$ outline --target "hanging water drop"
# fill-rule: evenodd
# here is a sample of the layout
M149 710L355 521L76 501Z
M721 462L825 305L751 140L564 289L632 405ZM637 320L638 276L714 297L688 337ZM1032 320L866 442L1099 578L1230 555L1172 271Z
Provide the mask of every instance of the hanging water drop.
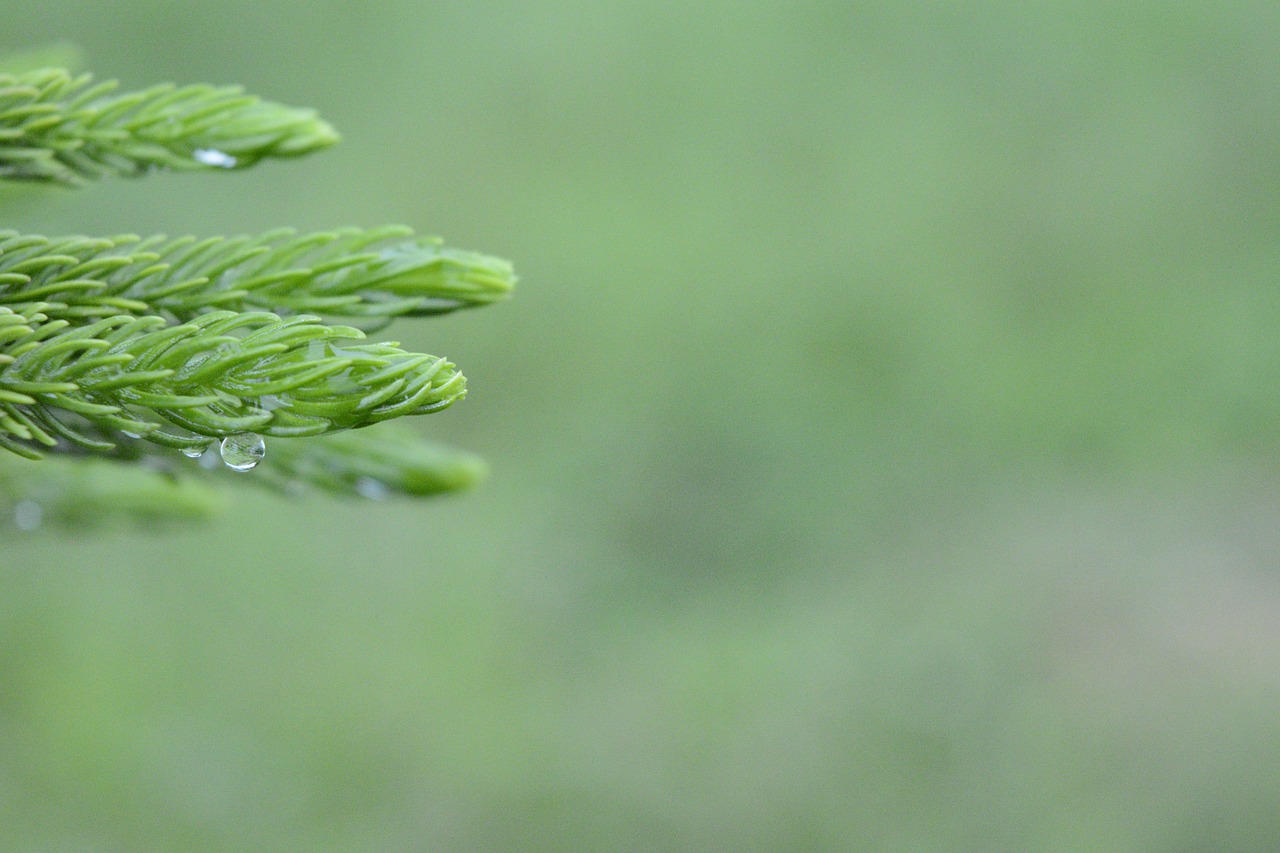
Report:
M192 446L184 446L179 451L186 457L194 459L203 456L210 447L207 445L196 445Z
M223 438L220 447L220 454L225 465L233 470L240 472L248 471L256 467L265 456L266 450L265 441L262 436L254 433L243 433Z
M192 157L197 161L206 165L223 168L234 168L237 164L237 159L233 156L221 151L214 149L206 149L202 148L193 150Z

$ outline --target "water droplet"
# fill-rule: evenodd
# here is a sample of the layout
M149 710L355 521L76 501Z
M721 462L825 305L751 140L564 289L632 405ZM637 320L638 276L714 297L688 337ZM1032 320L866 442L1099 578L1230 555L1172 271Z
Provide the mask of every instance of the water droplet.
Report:
M126 436L132 439L141 439L141 434L126 430L122 430L122 433Z
M368 476L360 476L355 483L355 489L358 494L368 499L377 501L386 499L390 492L389 487L383 482Z
M265 456L266 450L265 441L262 436L252 433L244 433L226 437L222 441L220 447L221 457L225 465L233 470L241 472L248 471L256 467Z
M224 168L234 168L237 164L237 159L233 156L221 151L214 149L195 149L192 153L192 157L196 160L206 165Z
M33 531L39 528L43 521L44 512L42 507L38 502L26 499L15 504L13 515L15 527L23 531Z
M209 445L198 445L194 446L186 446L181 448L180 451L183 455L189 458L198 458L204 455L209 449Z

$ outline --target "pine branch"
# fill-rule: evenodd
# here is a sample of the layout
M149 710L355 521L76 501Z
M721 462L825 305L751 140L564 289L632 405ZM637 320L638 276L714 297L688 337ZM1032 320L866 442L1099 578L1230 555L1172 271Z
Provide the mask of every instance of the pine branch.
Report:
M216 483L231 476L214 446L192 459L144 441L122 437L109 458L77 458L67 453L35 462L0 452L0 535L6 525L31 531L46 524L88 526L119 518L147 522L200 520L216 514L226 503ZM423 442L398 424L381 424L371 428L316 437L273 441L271 451L252 477L236 481L292 496L306 490L318 490L348 499L381 501L398 497L418 498L465 490L479 483L488 468L473 454Z
M0 309L0 447L34 459L40 446L54 450L69 444L90 450L109 451L115 444L99 436L116 431L132 433L154 443L177 448L201 447L212 437L250 432L279 436L306 436L356 428L397 417L440 411L465 395L465 380L452 364L436 356L408 353L389 343L353 344L365 336L356 328L323 326L316 317L283 318L266 312L213 312L173 327L160 317L115 316L79 327L48 316L38 304Z
M302 313L353 319L428 315L487 304L507 297L516 281L509 263L489 256L447 248L434 239L409 239L411 229L392 226L372 230L348 229L300 235L287 228L260 235L209 239L121 236L106 238L29 236L0 230L0 304L17 304L39 300L62 303L45 309L50 316L80 321L123 314L156 314L184 322L212 309L239 311L264 310L285 314Z
M222 510L226 502L224 495L209 482L158 469L145 460L140 464L121 464L110 460L90 458L51 457L35 462L0 452L0 539L10 535L1 528L9 525L28 532L47 525L66 526L92 526L116 519L132 520L152 524L159 521L190 521L210 518Z
M474 454L422 441L415 433L397 424L382 424L366 429L344 431L320 436L272 440L271 450L247 482L291 495L311 488L343 496L378 500L398 496L419 497L467 489L481 481L488 471L485 463ZM223 477L227 470L217 444L210 445L202 454L189 453L180 455L142 440L125 437L117 442L109 458L118 462L140 463L144 467L182 477Z
M45 68L18 74L0 74L0 178L74 185L109 174L138 175L155 169L202 170L246 167L264 158L301 156L332 145L339 140L337 133L311 110L288 107L246 95L240 87L158 85L138 92L112 94L118 83L112 80L93 84L91 74L72 76L67 70Z
M270 459L261 472L264 483L287 491L301 484L342 495L378 499L394 496L422 497L470 488L484 478L488 470L482 459L471 453L424 442L411 432L394 424L384 424L367 430L347 431L319 437L275 442Z

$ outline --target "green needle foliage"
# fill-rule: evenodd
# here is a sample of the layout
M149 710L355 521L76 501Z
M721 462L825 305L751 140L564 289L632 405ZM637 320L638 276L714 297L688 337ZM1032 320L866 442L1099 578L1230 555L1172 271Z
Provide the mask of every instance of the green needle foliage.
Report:
M301 236L287 228L254 237L145 239L130 235L107 238L70 237L53 239L0 230L0 305L53 299L62 304L45 308L53 316L70 319L153 313L184 321L210 310L266 310L282 313L306 313L351 319L430 315L484 305L508 297L515 282L510 263L481 254L445 248L436 239L410 239L411 229L390 226L373 230L347 229Z
M74 76L64 69L43 69L0 76L0 178L76 185L107 174L137 175L158 169L189 170L244 168L264 158L300 156L331 146L339 140L338 134L312 111L283 106L246 94L238 87L160 85L132 93L114 94L115 80L96 83L89 74Z
M307 315L287 319L265 312L210 312L184 324L170 325L161 317L120 315L81 326L48 318L37 304L20 313L0 307L0 446L26 456L39 456L25 442L56 448L60 439L91 449L110 449L75 426L81 420L97 426L100 432L128 431L173 448L204 446L210 438L253 432L275 436L308 436L361 427L400 416L438 411L464 396L465 380L448 361L429 355L406 353L392 344L356 344L364 335L354 327L328 326Z
M368 498L430 495L465 488L483 477L484 463L471 454L423 443L410 431L372 424L442 410L466 396L466 381L453 363L439 356L404 351L394 342L370 342L365 333L400 317L417 318L490 304L508 297L516 281L510 263L390 226L300 234L291 229L239 237L47 237L0 230L0 508L8 505L20 527L41 516L70 522L91 520L96 507L148 518L204 516L219 503L193 481L228 475L219 458L219 443L273 438L271 455L249 481L288 493L309 488ZM0 179L75 185L106 174L134 175L149 171L242 168L266 158L307 154L337 142L337 134L312 112L273 104L228 87L164 85L125 95L60 69L40 68L0 76Z

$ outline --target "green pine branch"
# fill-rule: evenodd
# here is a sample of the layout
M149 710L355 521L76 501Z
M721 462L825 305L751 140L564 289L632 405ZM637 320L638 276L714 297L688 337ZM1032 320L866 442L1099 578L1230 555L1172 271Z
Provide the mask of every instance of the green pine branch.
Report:
M143 457L127 460L53 455L36 462L0 452L0 524L30 531L43 526L88 526L124 520L153 524L158 521L182 522L208 519L222 510L228 501L211 477L175 476L177 469L159 468Z
M365 430L347 431L311 438L275 442L269 463L262 470L264 484L288 490L300 483L340 495L376 499L398 496L423 497L466 489L480 482L487 474L487 467L481 458L471 453L422 441L412 432L393 422Z
M278 436L307 436L357 428L397 417L440 411L465 395L465 380L452 364L435 356L405 352L393 344L355 343L365 336L352 327L328 326L307 315L287 319L265 312L214 311L177 326L155 316L116 316L82 326L49 317L37 303L18 310L0 307L0 447L30 457L38 455L37 447L58 448L60 440L91 449L109 449L110 444L77 427L86 421L101 432L128 431L168 447L185 448L206 445L209 438L249 432Z
M353 319L430 315L487 304L508 297L515 281L510 263L481 254L442 247L438 239L411 239L409 228L391 226L373 230L349 229L300 235L287 228L257 236L167 239L163 237L51 238L0 231L0 306L42 300L60 303L45 310L51 317L86 320L122 314L160 314L183 322L211 309L239 311L260 310Z
M0 178L75 185L109 174L136 175L159 169L190 171L249 167L263 158L298 157L331 146L339 140L338 133L311 110L288 107L245 94L240 87L163 84L139 91L115 94L116 81L93 82L91 74L74 75L63 69L44 68L17 74L0 74Z
M34 461L0 453L0 518L6 517L23 526L48 521L64 524L88 524L114 516L133 517L143 521L196 519L212 515L223 506L216 486L227 479L290 496L312 490L356 500L384 500L399 497L421 498L464 490L481 482L487 470L483 461L474 454L421 441L415 433L393 422L374 427L317 437L273 440L270 451L249 477L236 476L222 462L216 443L200 454L178 454L142 440L121 436L110 455L64 453Z
M250 477L239 480L287 494L296 494L305 490L318 490L344 497L379 500L398 496L423 497L466 489L482 481L488 470L482 459L471 453L422 441L416 433L395 422L366 429L344 431L321 436L272 440L270 452ZM138 461L148 468L187 479L231 477L221 459L218 446L212 445L199 456L189 452L186 459L140 440L127 440L119 444L116 458Z

